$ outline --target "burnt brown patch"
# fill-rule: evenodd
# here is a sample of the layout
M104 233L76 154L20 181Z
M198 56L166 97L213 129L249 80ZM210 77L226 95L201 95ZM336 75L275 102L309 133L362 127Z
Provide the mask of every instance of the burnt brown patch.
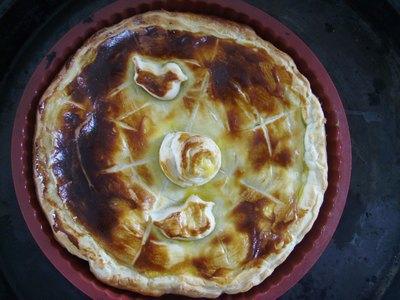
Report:
M132 239L132 234L128 228L119 226L120 212L116 210L116 206L111 202L116 196L121 203L125 202L128 210L134 207L133 202L127 198L129 193L124 188L123 178L118 174L99 175L99 171L109 166L109 160L116 146L115 138L116 138L114 127L110 122L101 117L101 110L97 113L92 113L81 127L82 119L78 123L76 116L68 115L63 118L63 125L61 130L55 132L55 150L52 156L52 168L58 183L58 194L62 200L74 214L82 225L84 225L103 246L108 251L114 253L117 258L125 262L132 258L128 245ZM117 227L119 234L114 234Z
M67 85L66 90L67 95L69 95L73 101L77 102L78 103L83 103L86 101L88 101L88 97L84 90L81 88L80 87L78 82L79 82L81 77L77 76L72 82Z
M129 200L131 197L127 187L127 183L129 180L126 176L119 172L119 173L98 174L95 176L91 177L91 182L95 190L103 195L108 198L114 198L125 199ZM136 207L132 204L129 209L133 209Z
M237 229L243 232L247 232L252 230L257 227L258 220L263 218L262 210L268 200L261 198L253 202L247 201L243 201L237 205L234 209L232 213L237 221L236 224Z
M146 55L167 58L174 58L189 59L193 58L206 47L211 44L215 43L215 38L213 37L197 35L189 32L173 30L166 30L160 27L152 26L143 29L140 31L134 33L137 41L137 45L136 49L141 53Z
M246 262L248 262L273 253L278 253L282 247L288 240L286 232L287 227L292 220L287 222L275 217L269 227L266 218L263 212L263 208L267 205L268 200L260 196L257 200L249 201L245 200L238 204L231 213L236 222L235 221L236 229L247 234L250 240L250 247L248 253Z
M131 130L123 128L122 129L127 139L131 154L134 159L138 159L142 158L146 151L148 146L148 142L149 128L147 128L147 118L144 116L138 116L133 125L129 124L136 130Z
M70 109L72 110L66 111L63 115L63 123L64 125L66 130L71 130L72 128L76 128L80 123L82 119L82 116L75 110L74 112L74 109Z
M220 282L224 282L225 281L225 277L231 272L231 269L227 268L217 268L214 273L213 276L215 278Z
M279 79L279 82L285 85L291 85L293 81L293 77L291 73L288 72L284 66L276 65L274 67L274 71Z
M269 161L270 157L270 155L267 142L263 133L262 129L257 129L254 133L249 149L248 158L250 161L253 167L256 171L258 171Z
M192 260L192 264L196 269L199 275L204 278L207 279L213 279L219 281L223 281L223 277L225 277L230 271L230 269L218 267L214 266L210 260L210 258L204 257L198 257L193 259ZM220 280L217 279L220 278Z
M241 121L241 114L240 109L234 106L232 106L232 107L228 109L226 113L230 132L233 136L237 136L238 135L240 131Z
M260 65L262 69L264 74L265 74L265 78L267 83L267 89L269 93L270 94L276 97L281 98L283 95L283 90L280 82L280 78L274 64L264 64L264 63Z
M290 104L284 99L283 84L291 84L291 75L282 67L276 65L271 57L263 49L256 49L236 44L228 40L220 40L217 54L213 60L204 62L210 73L210 91L214 100L219 100L223 102L226 107L228 103L228 110L232 104L236 106L235 102L241 101L243 106L251 106L261 112L271 115L278 113L279 103Z
M77 146L79 151L80 161L83 169L89 177L94 177L99 171L108 167L114 163L110 160L119 147L117 141L118 138L115 124L102 117L100 113L92 113L85 122L81 128L76 138L77 140Z
M151 173L150 169L145 165L141 165L137 167L136 168L137 172L142 179L143 179L145 183L149 185L153 185L154 183L154 179L152 174Z
M201 276L208 279L212 278L213 274L216 271L210 270L210 269L208 265L207 258L201 257L197 257L199 258L194 258L192 261L193 266L195 267Z
M249 236L250 242L250 248L248 254L247 261L252 260L257 258L261 256L266 249L268 252L269 248L265 249L266 244L264 236L258 226L259 221L264 218L262 211L263 206L265 205L266 201L262 199L259 200L254 202L244 201L238 204L234 209L232 213L236 221L236 228L240 231L245 233Z
M232 41L228 40L220 40L218 53L213 60L205 62L210 71L211 90L215 99L218 99L226 103L232 103L239 94L238 92L238 88L245 90L250 86L265 86L266 84L265 80L260 68L259 63L263 61L266 57L262 51L255 51L250 48L236 44Z
M234 173L235 177L236 178L238 179L242 178L245 173L243 170L238 168L239 169L236 169Z
M269 137L270 141L272 156L269 151L267 142L263 133L262 129L258 129L253 133L253 138L249 146L248 158L251 163L253 168L257 171L261 170L264 166L270 163L284 167L290 166L293 162L293 159L290 148L283 148L283 146L279 146L279 140L270 133ZM282 137L282 143L284 142Z
M273 153L276 151L279 141L280 140L276 137L275 136L272 132L268 132L271 134L269 134L271 149Z
M130 188L133 193L131 191L131 198L137 205L143 209L150 209L153 205L156 199L155 198L152 194L140 185L136 183L131 183L129 188Z
M120 91L116 93L112 93L112 96L108 96L107 101L102 102L97 108L97 111L102 111L102 115L106 118L113 120L114 119L118 119L122 114L126 113L125 107L120 103L125 103L126 101L127 96L125 95L124 90L120 90Z
M185 108L191 113L193 110L196 103L197 102L195 98L191 97L188 97L186 95L183 99L183 103Z
M266 88L264 87L253 86L248 88L247 92L251 100L251 105L259 111L268 115L274 115L278 114L279 110L279 105L277 100L274 96L270 94Z
M286 148L282 150L273 155L273 161L279 165L285 167L286 167L292 164L292 158L291 151L288 149Z
M140 254L136 261L134 265L138 270L146 272L150 272L154 271L159 272L165 272L166 270L164 266L165 263L168 258L167 250L152 242L157 240L151 235L143 246L141 250Z
M103 196L95 191L89 182L83 170L78 151L78 144L75 137L76 125L65 123L72 121L68 118L63 120L65 125L61 130L54 133L55 145L55 149L52 158L52 169L58 183L58 193L61 198L84 225L101 238L110 239L110 231L116 219L112 209L109 208L107 199ZM94 163L95 167L98 164Z
M130 31L124 31L110 38L99 46L96 57L93 62L84 68L83 70L72 83L71 87L72 91L71 95L73 99L84 98L88 98L94 103L100 99L104 99L110 90L122 83L127 71L127 62L130 52L134 49L135 43L133 42L134 34Z

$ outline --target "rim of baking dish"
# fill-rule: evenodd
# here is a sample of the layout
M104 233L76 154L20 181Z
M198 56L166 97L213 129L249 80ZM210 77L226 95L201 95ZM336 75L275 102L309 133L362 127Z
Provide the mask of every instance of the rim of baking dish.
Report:
M11 150L12 173L15 191L21 211L31 233L43 253L63 276L79 289L92 298L129 299L139 295L131 292L107 286L95 278L86 262L68 253L54 238L50 226L41 209L35 191L32 167L32 146L37 103L44 91L71 55L75 53L87 38L100 29L116 23L125 18L151 10L162 9L173 11L189 12L213 15L248 25L254 29L257 34L291 56L302 74L309 80L313 91L320 101L327 120L326 124L328 163L328 187L317 219L309 232L288 257L267 279L247 292L234 295L222 295L221 298L247 299L251 298L274 299L284 294L306 274L322 254L331 239L339 221L346 202L351 172L351 146L349 130L344 109L337 91L326 70L316 56L300 38L278 21L259 9L239 0L230 1L218 0L183 1L177 0L168 1L146 0L129 1L120 0L102 8L92 15L89 22L82 21L73 27L48 51L55 58L49 63L44 56L36 68L26 86L20 101L14 121Z

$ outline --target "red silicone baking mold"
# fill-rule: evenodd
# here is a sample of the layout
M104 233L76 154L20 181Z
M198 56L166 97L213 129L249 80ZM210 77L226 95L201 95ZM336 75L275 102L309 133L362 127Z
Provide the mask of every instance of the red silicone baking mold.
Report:
M326 126L329 173L328 177L329 183L319 215L311 230L285 261L264 282L245 293L234 295L223 295L222 298L238 298L247 299L251 298L274 299L282 295L301 279L318 259L330 241L336 228L345 205L350 180L351 166L351 146L348 126L344 110L338 93L327 72L317 58L302 40L281 23L262 11L242 1L205 0L201 1L153 1L139 0L135 1L119 0L101 9L91 16L92 22L80 22L68 32L48 51L56 56L49 65L45 58L40 62L25 88L15 118L12 139L12 174L17 198L24 218L35 240L43 252L55 267L73 284L83 292L92 298L101 299L128 299L141 296L137 294L107 286L99 281L91 274L87 263L68 253L54 238L50 227L39 205L35 191L32 172L32 144L35 120L36 107L41 95L68 58L79 48L86 39L99 29L116 23L125 18L151 10L162 9L173 11L186 11L214 15L249 25L263 38L269 41L292 57L300 70L309 80L313 91L319 98L327 120Z

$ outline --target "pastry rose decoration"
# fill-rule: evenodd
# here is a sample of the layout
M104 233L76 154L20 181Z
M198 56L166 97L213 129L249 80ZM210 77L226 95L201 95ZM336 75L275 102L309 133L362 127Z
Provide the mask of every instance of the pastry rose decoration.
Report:
M182 187L198 186L209 182L218 172L221 166L221 153L219 148L213 140L207 137L195 134L184 132L174 132L166 135L161 145L159 153L159 160L161 168L166 176L174 183Z

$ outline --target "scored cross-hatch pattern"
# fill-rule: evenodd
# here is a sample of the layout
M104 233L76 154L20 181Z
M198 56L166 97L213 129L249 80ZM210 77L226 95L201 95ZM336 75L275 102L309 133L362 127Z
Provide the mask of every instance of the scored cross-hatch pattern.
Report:
M121 142L121 148L125 150L129 163L127 164L116 164L106 169L100 171L100 173L116 173L127 169L131 169L135 177L135 178L146 191L155 196L156 202L159 200L162 194L169 184L168 180L164 179L163 183L156 196L142 180L135 169L135 168L146 164L157 158L150 158L138 160L134 160L129 149L126 139L123 134L120 136ZM152 105L152 102L148 102L139 107L124 113L111 121L121 128L137 132L137 129L124 122L124 119ZM113 89L109 94L108 97L112 97L123 91L129 87L131 83L124 83ZM129 192L133 192L130 188ZM195 115L191 118L194 119Z
M146 164L155 159L154 158L150 158L138 160L134 160L129 149L127 141L125 136L122 134L120 135L121 143L121 148L124 149L125 154L129 160L129 164L117 164L99 172L102 173L114 173L129 169L131 170L137 183L149 193L155 196L156 201L154 204L155 206L158 201L160 195L155 195L150 189L143 181L140 177L135 168ZM123 120L132 115L142 110L147 107L151 106L151 102L147 102L141 106L125 113L124 113L114 120L110 120L115 123L117 127L123 128L129 130L136 131L138 130L125 123ZM150 235L150 233L153 223L150 217L146 223L146 227L145 227L141 242L140 250L136 254L131 263L134 264L140 255L142 246L146 243ZM126 84L123 84L113 90L114 91L108 95L112 97L125 89L130 86ZM128 190L130 194L133 199L137 198L136 194L130 187ZM161 195L161 188L159 193Z
M291 114L293 110L284 112L277 115L271 116L265 118L261 117L257 110L256 112L258 121L253 127L245 129L243 130L254 131L261 128L266 143L268 148L269 155L273 156L271 143L269 135L268 126L269 125ZM248 182L244 180L241 180L240 183L252 190L266 197L270 200L276 204L280 205L284 205L284 201L281 200L269 193L267 187L262 188L253 183ZM269 166L271 178L273 173L272 166Z
M138 160L134 160L129 149L125 136L121 134L120 136L121 142L121 148L123 149L127 159L129 160L129 164L116 164L108 168L101 170L99 174L116 173L128 169L132 171L134 177L137 182L151 194L153 194L147 185L141 179L135 168L148 163L154 159L150 158ZM132 115L151 105L151 103L149 102L141 106L130 111L124 113L115 119L109 120L117 126L124 129L137 132L137 129L131 126L125 122L123 120ZM128 83L124 83L113 89L109 94L108 97L112 97L116 95L124 90L131 85ZM128 189L129 193L134 197L136 196L132 189ZM88 179L88 180L90 184L90 180Z
M264 138L267 145L269 155L272 156L273 154L269 133L268 126L284 117L286 117L291 114L294 110L289 111L280 113L274 116L262 117L256 108L252 107L252 111L250 113L240 100L234 99L240 108L249 119L255 119L256 123L252 127L248 128L241 129L241 131L256 131L257 129L261 129L263 133ZM262 188L257 186L257 184L250 183L242 180L240 183L252 190L263 195L272 201L278 204L283 204L284 202L273 196L267 192L267 187ZM226 187L228 182L233 174L237 165L237 161L235 156L235 162L234 167L229 170L220 169L220 171L225 179L222 187L223 191L226 191ZM233 85L236 89L238 93L241 97L246 103L250 103L250 100L248 96L236 82L233 82ZM272 166L269 166L269 171L271 179L273 174ZM233 154L236 156L236 153ZM263 179L266 180L266 177Z

